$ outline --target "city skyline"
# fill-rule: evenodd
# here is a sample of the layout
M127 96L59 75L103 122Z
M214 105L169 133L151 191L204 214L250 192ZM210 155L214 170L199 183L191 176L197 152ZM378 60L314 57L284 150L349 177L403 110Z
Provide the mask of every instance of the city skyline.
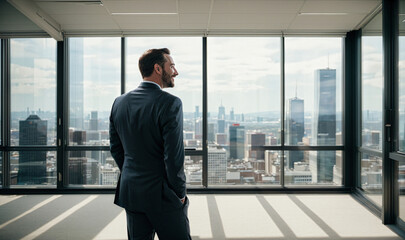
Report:
M219 164L218 174L223 174L218 184L278 184L277 175L266 175L266 163L264 153L252 150L252 146L257 146L256 137L260 137L260 145L280 145L281 111L285 111L286 145L324 145L336 146L336 133L341 130L342 115L341 110L341 38L333 38L332 48L324 40L317 54L311 55L309 60L300 46L303 40L292 38L286 39L285 104L286 110L280 108L280 69L274 67L280 64L278 43L272 46L267 38L248 41L272 50L266 53L248 52L249 47L242 50L240 59L234 58L226 53L222 56L211 56L208 61L208 128L211 144L218 144L217 149L222 151L220 158L212 157L207 160L222 159L225 150L227 161L225 183L223 179L224 164ZM75 64L71 63L69 114L69 130L86 132L86 141L80 144L101 145L108 144L105 133L108 129L109 105L115 97L113 92L119 88L119 84L110 89L111 82L103 86L103 78L110 78L119 83L111 74L116 74L118 64L112 62L113 57L108 61L111 65L105 69L101 68L102 62L94 62L86 65L81 63L102 56L108 59L108 51L99 55L99 39L92 41L76 38L71 41L71 59ZM191 75L192 66L188 63L190 67L184 75L191 81L185 85L182 78L176 79L176 88L167 90L183 99L185 134L190 131L191 135L185 142L186 147L202 148L202 111L201 69ZM309 168L310 157L319 164L321 155L316 152L317 157L298 151L286 152L286 156L277 155L277 160L272 160L275 165L275 172L279 172L279 164L285 156L290 169L285 171L287 183L300 184L317 183L319 178L307 173L315 171L319 176L318 170ZM114 177L114 170L107 161L108 157L90 150L80 161L71 160L72 171L85 172L88 176L95 175L95 179L86 177L74 184L101 184L107 177L101 177L101 172L105 169L106 175ZM326 124L326 128L333 131L323 131L322 127L327 121L317 114L317 84L313 82L317 77L316 69L334 69L334 87L327 93L333 100L334 108L322 107L333 112L328 121L333 122L334 126ZM49 118L43 118L48 121L49 135L56 130L56 115L50 116L56 109L41 108L40 115L46 113ZM39 108L31 106L29 100L20 113L12 108L12 122ZM231 50L230 46L221 45L220 38L209 40L208 51L214 51L218 46ZM234 137L231 129L235 123L244 129L239 139ZM183 50L182 55L197 66L201 63L201 55L189 57ZM333 185L330 175L337 169L331 169L332 160L325 168L329 176L325 181ZM256 55L264 61L256 66L249 55ZM296 110L291 112L292 107L291 99L295 99L301 111ZM369 121L374 120L373 109L366 109ZM228 42L237 46L243 42L236 38ZM193 171L194 182L198 182L199 170ZM199 169L199 162L193 160L191 165L193 169ZM262 63L272 65L263 70L258 70ZM294 58L290 52L298 51L301 56ZM85 167L90 162L97 163L97 167ZM130 52L128 57L136 58L136 54ZM18 130L14 130L13 136L18 137ZM336 151L330 151L329 155L337 155ZM112 42L105 47L116 47ZM296 121L289 122L293 114ZM168 43L177 46L173 39ZM376 139L377 134L373 133L372 139ZM103 77L104 70L110 72ZM98 91L99 87L105 87L103 91ZM179 66L183 64L184 59L179 61ZM96 81L89 83L92 76ZM132 67L129 72L136 73ZM329 133L328 139L322 137ZM94 170L82 170L85 169L97 169L98 173ZM94 50L94 55L87 55ZM297 117L293 112L300 112ZM161 40L154 39L155 43ZM245 67L239 68L242 63ZM49 138L48 143L53 144ZM93 47L90 43L96 43Z

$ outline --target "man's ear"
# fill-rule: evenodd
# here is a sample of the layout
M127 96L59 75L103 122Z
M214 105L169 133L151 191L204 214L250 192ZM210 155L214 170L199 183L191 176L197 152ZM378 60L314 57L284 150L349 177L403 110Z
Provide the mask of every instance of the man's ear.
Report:
M162 69L160 65L156 63L154 66L154 69L158 74L162 74Z

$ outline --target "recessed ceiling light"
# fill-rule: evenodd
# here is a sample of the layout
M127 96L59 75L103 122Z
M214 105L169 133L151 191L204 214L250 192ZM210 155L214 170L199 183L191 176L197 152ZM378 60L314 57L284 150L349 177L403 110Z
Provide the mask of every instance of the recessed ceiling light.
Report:
M309 12L307 13L298 13L301 15L322 15L335 16L340 16L349 14L347 13L321 13Z
M118 12L116 13L111 13L111 15L177 15L177 13L135 13L131 12L133 13L129 12Z

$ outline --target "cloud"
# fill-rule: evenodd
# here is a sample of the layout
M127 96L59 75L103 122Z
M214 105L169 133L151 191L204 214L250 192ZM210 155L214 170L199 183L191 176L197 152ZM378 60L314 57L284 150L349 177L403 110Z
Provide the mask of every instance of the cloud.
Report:
M11 61L13 63L17 63L22 61L26 62L36 58L47 58L51 59L56 57L56 40L49 38L23 38L19 39L11 39L10 43Z
M56 89L56 69L48 67L47 63L52 63L52 61L45 60L43 61L38 61L39 65L35 64L35 67L29 67L13 64L11 64L11 91L14 93L27 93L41 89L52 91Z
M89 81L88 79L84 79L84 87L83 98L84 104L83 102L85 112L90 111L109 111L115 98L120 95L120 86L119 81L112 81L108 84L104 83L100 84L95 81Z
M264 79L269 79L273 77L279 77L280 73L280 61L279 57L280 45L279 38L264 38L210 38L207 43L208 47L208 85L209 91L214 92L221 92L230 91L245 92L253 90L258 90L264 88L260 83ZM272 48L266 48L270 43L274 43ZM274 53L278 53L275 57Z

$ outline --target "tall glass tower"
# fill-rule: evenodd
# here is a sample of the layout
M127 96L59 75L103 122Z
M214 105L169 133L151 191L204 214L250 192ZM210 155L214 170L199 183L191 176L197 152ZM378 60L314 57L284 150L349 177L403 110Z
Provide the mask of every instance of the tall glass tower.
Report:
M336 69L328 69L319 69L315 71L315 79L314 108L312 132L312 141L313 145L323 146L328 145L336 145ZM313 181L320 183L328 183L333 181L333 168L336 163L336 153L333 151L319 151L310 155L310 166L313 176Z
M17 177L17 184L42 184L47 182L46 161L46 151L21 151L19 158L19 169ZM30 115L27 119L19 122L20 133L19 142L19 146L30 145L47 145L47 120L42 120L36 115Z
M295 146L302 142L302 139L304 135L304 100L295 97L288 100L286 116L286 144ZM294 163L299 162L303 160L303 151L289 151L287 158L288 164L287 164L290 169L294 168Z
M221 106L219 106L218 113L218 120L225 120L225 108L221 103Z
M229 127L229 138L230 158L233 159L238 159L242 160L243 159L245 155L245 151L244 147L245 143L245 128L244 126L240 126L240 124L234 124L230 126Z

